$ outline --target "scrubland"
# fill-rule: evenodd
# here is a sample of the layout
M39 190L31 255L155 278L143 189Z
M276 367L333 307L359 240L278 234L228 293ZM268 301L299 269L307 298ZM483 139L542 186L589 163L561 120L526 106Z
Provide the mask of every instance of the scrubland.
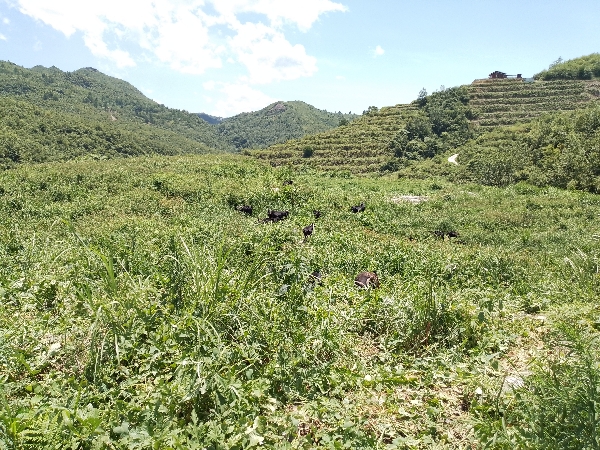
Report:
M600 369L598 363L600 198L597 194L519 183L504 187L448 182L448 178L409 180L393 175L365 177L284 166L275 168L241 156L142 157L107 161L81 161L19 166L0 175L0 449L65 448L363 448L553 448L600 448ZM354 287L354 276L362 270L377 271L381 287L367 290ZM289 219L274 223L260 223L270 209L290 210ZM254 216L243 215L234 208L241 204L253 205ZM313 222L316 230L305 242L301 228ZM354 215L349 207L364 201L366 210ZM320 283L310 276L315 270L323 274ZM323 216L315 221L314 209L322 210Z

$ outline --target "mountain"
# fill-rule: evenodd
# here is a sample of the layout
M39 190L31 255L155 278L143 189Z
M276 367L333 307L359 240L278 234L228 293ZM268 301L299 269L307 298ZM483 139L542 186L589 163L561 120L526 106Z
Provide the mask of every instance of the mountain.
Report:
M37 66L27 69L12 63L0 61L0 109L14 110L16 104L20 105L22 122L38 123L40 117L46 117L45 134L27 127L14 126L6 117L0 118L0 126L11 135L3 140L12 144L0 148L0 158L5 166L18 161L42 161L66 159L91 155L110 157L118 155L200 153L215 151L236 151L249 147L259 148L331 129L344 120L351 120L357 116L320 110L302 102L278 102L256 112L246 113L225 119L202 113L194 114L185 111L169 108L150 99L129 83L106 75L91 67L84 68L71 72L64 72L55 67ZM78 136L92 136L93 145L82 141ZM63 129L69 129L68 136L61 140L60 134ZM103 130L97 133L91 132L98 127ZM14 133L27 133L19 137ZM17 103L5 102L9 99Z
M208 123L212 125L220 124L224 118L211 115L204 113L197 113L198 117L199 117Z
M85 68L72 72L64 72L55 67L48 68L37 66L29 70L9 62L0 62L0 96L26 102L49 111L59 113L76 114L82 120L106 122L115 122L120 129L137 132L140 125L177 134L182 137L195 141L203 147L219 150L234 150L233 146L223 141L217 134L214 128L196 115L180 110L168 108L146 97L137 89L127 82L104 74L93 68Z
M353 114L333 113L318 109L302 101L292 101L288 102L278 101L256 112L244 113L221 120L216 127L218 135L227 142L233 145L238 149L251 148L264 148L276 143L280 143L329 130L338 126L341 121L352 121L358 116Z

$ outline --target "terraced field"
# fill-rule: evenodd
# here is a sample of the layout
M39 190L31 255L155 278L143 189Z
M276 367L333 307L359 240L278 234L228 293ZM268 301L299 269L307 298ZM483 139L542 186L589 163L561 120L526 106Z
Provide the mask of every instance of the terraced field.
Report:
M306 165L326 170L349 170L353 172L376 172L391 155L388 144L404 125L408 112L416 110L416 106L411 104L383 108L376 113L364 116L347 125L339 127L329 131L281 144L275 145L266 150L254 151L250 153L257 158L269 160L273 166L289 164L300 165ZM313 153L310 157L305 154L305 150Z
M363 116L350 124L322 133L276 145L264 150L248 152L253 156L268 161L274 166L287 165L304 165L325 170L348 171L355 173L377 172L389 161L393 160L394 152L390 148L390 142L407 123L408 118L418 109L417 102L409 104L386 107L378 111ZM467 87L469 98L468 105L471 109L470 119L476 133L480 135L501 127L489 140L494 145L497 137L502 135L502 127L527 123L543 114L561 111L570 111L580 109L600 99L600 81L560 80L527 82L515 79L493 80L477 80Z
M581 108L592 101L596 101L600 93L600 83L596 81L562 80L556 81L538 81L530 83L514 79L494 80L484 79L486 80L477 80L469 87L470 93L470 104L474 111L476 118L473 122L483 128L488 128L527 122L545 113L560 111L568 111Z

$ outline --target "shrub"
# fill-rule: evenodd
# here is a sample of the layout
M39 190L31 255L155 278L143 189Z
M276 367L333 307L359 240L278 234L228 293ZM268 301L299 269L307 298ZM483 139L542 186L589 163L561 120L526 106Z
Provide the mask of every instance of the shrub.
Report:
M314 149L313 148L309 146L305 146L303 149L303 158L308 158L312 157L314 153Z

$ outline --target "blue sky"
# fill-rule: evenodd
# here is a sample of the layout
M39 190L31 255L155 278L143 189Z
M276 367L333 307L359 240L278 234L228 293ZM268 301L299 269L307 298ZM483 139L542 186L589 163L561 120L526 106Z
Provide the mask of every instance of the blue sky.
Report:
M170 107L225 116L259 109L276 100L302 100L324 110L361 113L370 105L381 106L407 103L416 98L422 87L431 92L441 88L467 84L495 70L532 76L560 57L568 59L600 51L600 3L596 0L574 0L570 2L551 0L492 1L484 0L202 0L0 0L0 58L28 68L36 65L55 66L67 72L90 66L131 83L149 97Z

